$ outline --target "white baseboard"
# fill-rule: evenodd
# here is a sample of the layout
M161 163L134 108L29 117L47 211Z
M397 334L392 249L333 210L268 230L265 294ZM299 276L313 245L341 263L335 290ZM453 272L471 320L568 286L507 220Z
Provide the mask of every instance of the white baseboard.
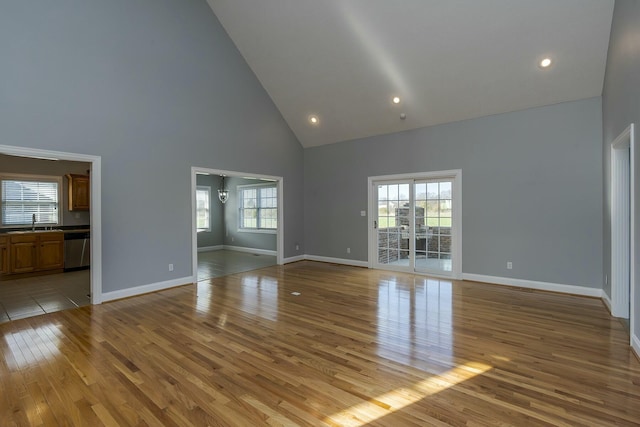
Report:
M463 273L462 278L465 280L489 283L517 287L532 289L555 292L593 297L602 298L603 294L602 289L580 286L534 281L521 279L482 275Z
M608 310L611 316L612 310L612 303L610 298L607 293L603 290L602 293L602 300L604 304Z
M154 292L188 284L194 283L194 277L184 277L182 278L174 279L162 282L154 283L105 293L102 294L102 302L105 302L139 295Z
M197 248L197 252L203 252L216 251L224 249L224 245L215 245L217 246L213 246L199 247Z
M266 255L277 256L277 251L275 250L269 250L253 248L242 247L225 245L223 247L224 250L228 250L249 253L253 254Z
M286 264L301 261L305 260L305 255L297 255L299 256L295 256L287 258L286 258L283 260L283 264Z
M361 267L368 267L368 261L363 261L344 259L328 257L311 255L306 255L303 257L307 260L323 262L339 264L346 265Z
M640 338L637 336L633 335L632 337L631 335L631 346L637 358L640 359Z

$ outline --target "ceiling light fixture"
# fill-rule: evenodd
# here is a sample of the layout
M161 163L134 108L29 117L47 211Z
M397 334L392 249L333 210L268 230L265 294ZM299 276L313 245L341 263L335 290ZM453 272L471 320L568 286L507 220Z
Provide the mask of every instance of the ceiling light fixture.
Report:
M398 96L394 96L396 97L393 97L392 102L395 104L399 104L400 102L400 98Z
M229 191L225 188L225 176L221 174L222 179L221 184L221 186L218 190L218 197L220 201L224 204L228 199L229 195Z
M309 121L312 125L316 125L320 122L317 116L313 115L310 116L309 117Z
M539 64L540 67L543 68L547 68L551 65L552 61L549 57L542 59Z

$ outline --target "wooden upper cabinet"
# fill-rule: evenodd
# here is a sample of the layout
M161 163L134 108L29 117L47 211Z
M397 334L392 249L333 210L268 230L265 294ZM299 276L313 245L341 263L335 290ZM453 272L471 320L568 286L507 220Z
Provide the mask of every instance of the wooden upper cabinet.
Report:
M89 175L67 174L68 182L68 202L70 211L86 211L90 209L90 179Z

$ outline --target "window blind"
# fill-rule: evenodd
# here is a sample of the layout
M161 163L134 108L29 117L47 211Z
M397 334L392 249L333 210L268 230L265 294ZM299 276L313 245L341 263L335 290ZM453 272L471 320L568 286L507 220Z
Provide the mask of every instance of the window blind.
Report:
M3 179L1 187L2 195L2 225L22 225L31 224L34 213L37 224L59 224L59 186L57 181L42 181L20 180Z

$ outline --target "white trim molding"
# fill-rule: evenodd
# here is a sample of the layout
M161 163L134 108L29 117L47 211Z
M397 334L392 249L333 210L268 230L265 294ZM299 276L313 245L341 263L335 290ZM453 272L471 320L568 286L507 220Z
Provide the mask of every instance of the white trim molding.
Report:
M144 285L124 289L105 293L102 294L103 302L111 301L140 295L186 285L194 284L194 277L184 277L166 281Z
M224 249L224 245L217 245L215 246L210 246L202 247L198 247L197 250L198 253L202 252L217 251L222 250Z
M273 250L259 249L255 248L241 247L237 246L223 245L223 249L232 251L248 253L252 254L265 255L277 256L277 251Z
M353 260L337 258L321 256L311 255L305 255L304 257L306 260L322 262L338 264L359 267L368 267L369 265L368 261Z
M473 281L494 284L531 289L591 297L602 298L603 294L602 289L582 286L535 281L512 278L463 273L463 280Z
M100 304L102 301L102 255L101 210L101 157L93 155L47 150L25 147L10 146L0 145L0 153L15 156L53 160L61 160L83 162L91 163L90 196L90 211L91 257L90 261L91 269L91 281L90 286L91 300L91 304Z
M612 310L611 304L611 300L609 295L603 290L602 295L602 300L609 312L610 315Z
M300 255L296 256L290 257L284 259L284 264L294 263L295 262L303 261L306 259L305 256L306 255Z
M274 176L251 173L236 171L231 171L201 167L192 166L190 171L191 175L191 224L192 235L191 239L192 253L192 273L193 277L197 277L198 265L197 255L198 251L197 244L196 215L196 178L198 174L215 175L222 175L230 177L237 177L263 179L270 180L275 182L278 190L278 209L277 213L278 217L278 226L276 236L276 248L275 255L277 264L282 266L284 257L284 229L285 225L284 220L284 178L280 176Z
M636 358L637 356L639 360L640 358L640 340L639 336L631 335L631 344L632 350L635 352Z
M611 144L610 148L611 166L610 216L611 220L611 300L612 316L629 319L631 337L635 336L635 294L637 285L635 277L635 266L636 260L635 247L635 139L634 124L632 122Z

